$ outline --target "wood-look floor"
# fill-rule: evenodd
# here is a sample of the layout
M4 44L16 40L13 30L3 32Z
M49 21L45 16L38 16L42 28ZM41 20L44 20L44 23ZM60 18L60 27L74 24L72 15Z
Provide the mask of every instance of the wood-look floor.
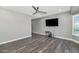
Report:
M12 42L6 44L0 45L0 53L78 53L79 51L79 44L78 44L74 42L62 39L54 38L49 38L45 36L34 34L33 35L33 36L29 38L27 38L20 40Z

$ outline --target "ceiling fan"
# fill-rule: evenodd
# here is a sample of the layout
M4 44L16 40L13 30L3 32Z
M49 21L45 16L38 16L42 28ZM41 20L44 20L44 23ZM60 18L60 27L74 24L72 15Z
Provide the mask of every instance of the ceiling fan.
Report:
M39 7L32 6L32 8L36 11L32 14L35 15L36 13L40 13L45 14L48 12L41 11L40 12Z

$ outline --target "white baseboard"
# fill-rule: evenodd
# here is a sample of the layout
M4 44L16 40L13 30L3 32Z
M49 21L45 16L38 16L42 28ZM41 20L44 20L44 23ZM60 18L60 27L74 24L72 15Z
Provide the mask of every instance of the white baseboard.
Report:
M33 35L29 35L31 36L27 36L15 39L3 42L0 43L0 45L4 44L15 41L19 40L30 37ZM54 37L67 40L69 40L79 44L79 41L69 38L65 37L57 36ZM43 35L45 34L35 33L38 34Z
M54 37L58 38L67 40L72 41L79 44L79 41L69 38L57 36Z
M68 40L72 41L79 44L79 41L75 40L76 39L67 38L67 37L55 36L57 38ZM34 33L42 35L46 35L45 34L34 32Z
M33 35L28 35L30 36L27 36L15 39L3 42L0 43L0 45L4 44L15 41L19 40L30 37Z

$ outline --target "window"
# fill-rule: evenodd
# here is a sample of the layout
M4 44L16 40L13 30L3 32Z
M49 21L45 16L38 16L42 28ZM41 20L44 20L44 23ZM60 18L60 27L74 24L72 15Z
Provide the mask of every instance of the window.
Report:
M79 15L74 15L73 17L72 28L72 34L75 35L79 36Z

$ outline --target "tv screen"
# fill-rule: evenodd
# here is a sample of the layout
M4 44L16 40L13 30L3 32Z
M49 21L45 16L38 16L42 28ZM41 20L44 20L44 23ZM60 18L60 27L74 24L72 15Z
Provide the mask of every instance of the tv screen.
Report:
M58 26L58 18L53 18L55 19L47 19L46 22L46 26Z

